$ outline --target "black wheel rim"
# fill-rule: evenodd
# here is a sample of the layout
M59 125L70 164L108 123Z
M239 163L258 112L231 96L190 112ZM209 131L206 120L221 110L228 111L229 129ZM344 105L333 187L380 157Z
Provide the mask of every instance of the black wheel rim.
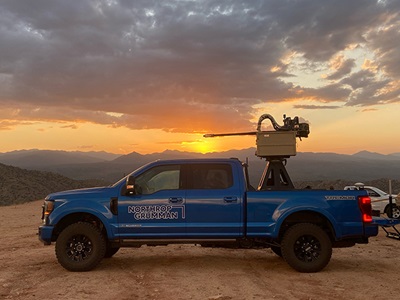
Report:
M77 262L85 260L89 258L93 250L93 245L91 241L87 236L83 235L75 235L68 240L66 249L66 253L69 258L73 261L77 261Z
M311 262L317 260L321 254L321 245L319 241L314 236L308 235L303 235L297 239L294 245L294 252L296 256L300 261L307 262Z

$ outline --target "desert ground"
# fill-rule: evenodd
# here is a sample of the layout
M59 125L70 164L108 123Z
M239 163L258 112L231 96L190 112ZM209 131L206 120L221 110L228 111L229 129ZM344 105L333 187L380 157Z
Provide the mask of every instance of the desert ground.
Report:
M248 250L205 248L193 245L173 245L162 247L123 248L113 258L104 260L94 271L82 273L74 273L65 270L57 263L54 252L54 245L45 246L39 242L36 233L40 224L41 200L16 206L0 207L0 299L178 299L217 299L221 300L238 299L399 299L400 249L400 241L387 238L383 230L366 245L358 245L352 248L334 249L331 262L322 272L310 274L304 274L294 271L280 258L267 249Z

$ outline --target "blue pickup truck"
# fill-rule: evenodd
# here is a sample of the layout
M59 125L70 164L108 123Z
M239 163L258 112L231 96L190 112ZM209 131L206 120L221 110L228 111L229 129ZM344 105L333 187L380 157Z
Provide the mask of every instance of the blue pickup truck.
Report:
M122 247L139 247L143 245L163 245L181 243L218 247L257 248L269 248L284 259L291 267L300 272L316 272L321 270L329 263L333 247L349 247L359 243L368 243L368 238L378 234L378 226L372 214L370 199L365 191L319 190L285 188L285 183L279 188L269 188L268 184L261 183L257 189L249 185L247 165L235 158L227 159L202 159L155 161L136 170L111 186L59 192L47 196L43 206L42 223L39 229L39 238L46 246L55 241L55 250L58 261L66 269L72 271L87 271L96 267L103 258L110 258ZM284 178L281 173L277 180ZM272 180L271 176L262 180Z

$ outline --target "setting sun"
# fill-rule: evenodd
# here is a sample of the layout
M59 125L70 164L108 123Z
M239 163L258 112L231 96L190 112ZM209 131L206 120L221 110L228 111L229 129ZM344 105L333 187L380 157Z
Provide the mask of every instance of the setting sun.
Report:
M216 150L214 146L212 141L209 140L199 139L192 142L182 142L182 146L183 146L192 152L202 153L203 154L213 152L217 151Z

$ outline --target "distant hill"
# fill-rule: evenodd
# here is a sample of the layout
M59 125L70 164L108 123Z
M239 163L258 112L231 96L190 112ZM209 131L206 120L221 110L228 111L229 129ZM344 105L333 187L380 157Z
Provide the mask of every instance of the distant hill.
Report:
M49 166L70 164L95 163L113 160L120 155L104 152L87 152L73 151L73 152L49 150L41 150L33 149L31 150L21 150L4 153L0 153L0 163L26 168L34 169L43 166Z
M45 171L27 170L16 167L0 164L0 206L17 204L41 199L50 193L65 190L107 185L108 182L97 180L77 180L71 179L62 175ZM330 180L326 179L314 180L303 180L292 177L296 188L302 189L309 186L315 189L328 189L333 186L336 189L342 189L347 185L351 185L360 180L346 180L342 179ZM92 166L92 176L96 175L96 167L98 172L98 178L108 172L115 175L119 172L124 168L127 169L132 165L125 166L121 160L117 164L110 162L98 165L83 164L80 171L85 172L87 166ZM262 167L264 166L264 162L253 159L248 162L253 171L249 174L252 176L251 183L256 186L261 175L256 172L262 172ZM388 179L384 179L370 180L364 181L364 184L375 186L383 190L388 192ZM392 192L397 195L400 191L400 180L392 180ZM144 158L138 156L142 162ZM112 168L116 169L112 172ZM123 176L121 173L119 178ZM240 159L245 160L245 158Z
M298 189L302 189L307 187L311 187L313 189L330 189L333 187L335 190L342 189L346 186L354 185L355 181L343 180L327 180L305 181L298 181L294 183L295 187ZM378 188L388 193L389 191L389 179L385 178L380 178L382 179L378 179L367 181L362 181L367 186L373 186ZM400 180L392 180L391 182L392 190L392 194L396 195L400 193Z
M291 158L288 163L288 169L292 177L296 180L336 180L338 179L356 181L364 181L382 178L400 179L400 157L388 155L376 154L360 155L344 155L332 153L300 153L295 157Z
M248 160L252 185L257 185L265 165L264 161L255 156L255 147L241 150L232 150L224 152L203 154L168 150L160 153L154 153L145 155L135 152L125 155L114 155L114 159L110 160L113 156L103 157L94 157L93 153L87 152L47 151L42 150L18 151L0 154L0 163L16 166L29 169L54 172L76 180L97 179L112 183L141 166L154 160L161 159L194 158L236 157L243 161ZM350 182L369 181L382 178L400 179L400 153L395 153L388 155L364 151L351 155L331 153L323 153L301 152L287 160L287 168L293 181L311 181L322 180L326 181L345 180Z
M58 174L47 172L21 169L16 167L0 164L0 206L17 204L37 200L43 198L50 193L59 191L104 185L104 182L93 180L77 181Z
M379 160L396 160L400 158L400 153L395 153L387 155L382 154L374 152L365 151L361 151L352 155L355 157L366 158L368 159Z

